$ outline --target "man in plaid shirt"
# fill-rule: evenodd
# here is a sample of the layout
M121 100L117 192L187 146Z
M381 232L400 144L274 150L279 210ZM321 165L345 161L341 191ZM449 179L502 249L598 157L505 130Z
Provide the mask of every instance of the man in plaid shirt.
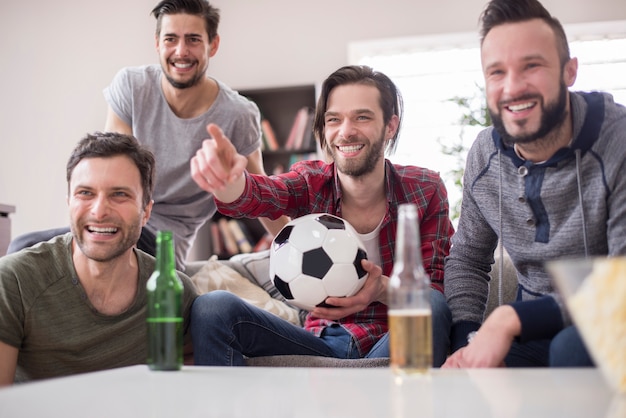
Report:
M358 232L366 247L369 259L361 263L370 276L363 287L355 296L342 298L328 297L325 302L333 307L317 307L308 314L303 329L247 303L230 293L217 291L204 294L194 302L191 321L195 365L244 365L244 357L293 354L298 355L317 355L341 358L389 357L386 290L393 265L398 206L403 203L416 203L418 210L424 266L432 281L431 303L433 310L433 343L434 365L439 366L445 361L449 345L450 314L443 296L443 264L449 250L453 228L449 219L447 195L444 184L437 173L420 167L394 165L384 158L385 152L395 150L402 116L402 101L400 93L388 77L365 66L346 66L331 74L323 84L313 128L322 149L333 162L305 161L294 164L288 173L269 177L251 174L245 170L245 158L239 154L216 125L206 127L212 139L206 140L191 162L192 176L201 188L215 195L219 212L232 217L268 217L274 219L282 215L294 218L311 213L330 213L346 219Z

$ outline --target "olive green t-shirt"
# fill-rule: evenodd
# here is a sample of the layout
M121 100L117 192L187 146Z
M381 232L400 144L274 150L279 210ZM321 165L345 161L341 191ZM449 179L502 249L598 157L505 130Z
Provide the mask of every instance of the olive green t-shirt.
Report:
M72 234L66 234L27 249L0 258L0 341L19 349L15 382L61 376L146 363L147 351L146 316L146 284L155 267L155 258L135 248L139 269L139 280L135 299L126 311L118 315L105 315L98 312L90 302L78 278L72 261L71 250ZM185 339L190 340L188 331L190 308L197 294L196 288L186 275L179 273L185 289L183 300Z

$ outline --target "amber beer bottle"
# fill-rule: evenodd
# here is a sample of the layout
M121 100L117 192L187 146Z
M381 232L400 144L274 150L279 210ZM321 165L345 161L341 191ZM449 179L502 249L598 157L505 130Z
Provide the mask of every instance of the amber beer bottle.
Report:
M173 239L171 231L158 231L156 239L156 268L147 283L147 329L148 351L147 362L151 370L179 370L183 362L183 327L182 308L183 286L175 271L175 263Z
M390 364L393 371L398 375L427 373L432 366L433 359L432 348L432 312L430 302L430 280L423 267L416 204L403 204L399 206L395 259L388 290L389 299L388 308L388 313L390 345Z

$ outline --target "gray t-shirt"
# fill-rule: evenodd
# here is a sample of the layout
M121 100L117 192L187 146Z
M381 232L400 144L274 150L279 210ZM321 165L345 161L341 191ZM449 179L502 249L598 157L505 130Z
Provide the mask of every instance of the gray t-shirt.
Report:
M155 267L155 258L135 248L139 269L139 279L135 299L126 311L118 315L105 315L98 312L88 299L77 275L72 261L71 248L72 236L68 233L26 249L0 258L0 341L19 349L17 369L15 378L16 382L54 377L146 363L147 354L146 311L146 284ZM187 276L180 273L184 288L184 311L186 340L191 341L188 330L190 309L197 294L196 288Z
M177 265L182 267L198 230L216 211L213 196L199 188L190 176L190 160L208 136L206 124L217 123L232 142L240 154L247 156L259 148L261 143L260 114L257 105L217 80L219 92L215 102L206 113L192 119L181 119L173 113L163 94L160 83L162 72L160 65L149 65L122 69L118 72L110 86L104 89L105 99L115 113L132 128L133 135L153 152L156 158L156 178L153 198L154 204L151 216L146 227L155 234L159 230L172 230L175 242Z

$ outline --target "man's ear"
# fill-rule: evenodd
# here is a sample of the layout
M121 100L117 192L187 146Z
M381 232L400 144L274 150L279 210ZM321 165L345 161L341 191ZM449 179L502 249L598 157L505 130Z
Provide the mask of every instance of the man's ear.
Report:
M219 48L220 41L220 37L218 33L210 43L209 48L210 48L209 53L209 57L213 57L217 52Z
M154 202L155 201L151 200L150 201L145 207L143 211L144 211L142 222L142 227L146 225L150 217Z
M576 57L572 58L565 64L563 74L564 81L567 87L572 87L577 77L578 61Z
M397 115L393 115L388 123L387 122L385 138L389 139L394 137L399 127L399 118Z

